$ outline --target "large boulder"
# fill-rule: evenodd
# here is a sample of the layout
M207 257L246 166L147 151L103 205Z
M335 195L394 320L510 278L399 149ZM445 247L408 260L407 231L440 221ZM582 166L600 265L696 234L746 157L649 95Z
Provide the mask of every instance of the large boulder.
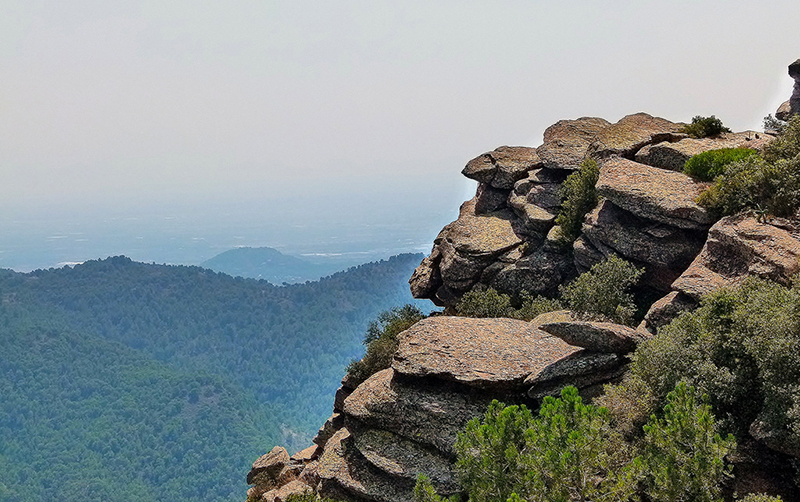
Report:
M430 386L418 381L415 385L406 384L395 378L395 371L390 368L374 374L363 383L345 400L344 411L347 420L354 419L373 428L390 431L414 441L431 446L452 458L455 454L454 445L458 434L470 419L483 414L492 398L479 394L463 394L440 385Z
M640 217L681 228L694 229L707 229L713 220L707 211L695 202L698 195L710 185L707 183L699 182L684 174L656 168L621 158L616 157L608 160L601 165L599 180L596 186L599 194L609 199L616 205Z
M270 452L261 456L254 462L250 471L247 476L247 484L255 484L259 478L276 478L281 471L290 462L290 457L286 449L280 446L275 446Z
M490 389L507 389L520 386L528 376L580 350L531 326L527 322L504 318L485 319L437 316L420 321L400 335L400 343L391 367L400 374L417 377L434 376L441 379L454 381L471 386Z
M615 155L630 158L642 147L649 144L666 140L676 140L686 136L679 132L683 124L674 123L662 118L652 116L645 113L637 113L624 117L616 123L600 130L587 150L587 154L594 159L604 159Z
M503 265L493 276L487 277L485 282L498 291L517 296L523 293L534 295L551 293L555 292L560 284L574 277L574 266L567 253L557 250L548 249L547 246L542 246L536 251L519 259L512 263Z
M556 215L553 211L548 210L533 203L529 202L527 196L512 194L508 199L508 204L520 219L526 233L537 234L546 234L554 224Z
M774 220L772 224L760 222L753 216L743 214L722 218L709 231L708 238L702 250L689 267L672 285L673 289L681 292L696 300L707 294L723 287L735 286L748 275L766 278L784 284L788 284L792 275L800 271L800 229L785 220Z
M688 138L675 142L663 142L646 146L637 152L635 156L635 161L650 166L677 171L682 171L687 160L693 156L707 151L725 148L742 148L761 149L772 140L772 136L752 131L746 131L738 133L723 133L718 136L706 138Z
M668 324L683 312L690 311L697 307L697 301L686 295L678 291L672 291L651 305L642 323L638 329L645 329L653 333L657 332L658 328Z
M535 148L525 147L516 147L502 146L493 151L481 155L470 161L462 171L463 175L478 182L487 184L495 188L508 190L513 188L515 182L526 177L528 171L540 167L541 163Z
M544 144L538 148L537 152L544 166L553 169L560 169L577 170L587 155L587 150L599 132L611 124L604 119L596 117L583 117L575 120L562 120L546 129L544 133Z
M788 70L789 76L795 80L793 92L789 100L781 105L776 113L776 117L781 120L788 121L791 116L800 113L800 59L799 59L789 65Z
M528 203L533 204L550 211L555 212L560 206L561 202L560 189L562 184L569 172L564 170L541 168L529 172L527 177L516 182L514 186L514 195L524 197Z
M562 321L548 323L540 325L539 329L556 337L571 345L584 348L593 352L626 354L633 351L639 343L649 338L651 334L622 325L606 322L580 321Z

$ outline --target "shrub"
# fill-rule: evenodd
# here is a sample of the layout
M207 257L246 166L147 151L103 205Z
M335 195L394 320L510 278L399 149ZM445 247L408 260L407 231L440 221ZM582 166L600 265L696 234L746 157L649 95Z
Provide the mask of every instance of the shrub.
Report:
M459 498L456 494L449 498L442 497L437 494L430 480L427 476L421 474L417 477L417 481L413 493L415 502L458 502Z
M542 313L561 309L560 301L541 296L533 297L523 292L521 296L521 303L519 308L513 307L511 296L498 292L492 288L470 290L456 304L456 315L467 317L488 318L505 317L526 320L530 320Z
M317 494L310 491L303 494L291 494L286 498L286 502L340 502L334 499L322 498Z
M710 181L724 173L726 166L750 156L756 154L756 150L744 148L724 148L722 149L712 150L700 153L690 158L686 163L683 170L685 174L695 176L705 181Z
M786 126L786 122L775 117L771 114L763 118L763 128L765 132L770 133L779 134L785 131Z
M775 497L764 494L749 494L742 498L740 502L783 502L780 496Z
M685 125L680 131L696 138L701 138L719 135L724 132L731 132L731 130L723 125L721 120L713 115L709 117L695 116L692 120L691 124Z
M631 323L636 310L633 295L627 292L636 283L644 271L617 256L613 255L606 260L595 265L588 271L582 274L572 282L560 288L561 298L564 304L570 309L591 318L598 318L624 324Z
M730 468L725 465L725 456L735 449L736 443L732 435L723 439L715 432L714 420L706 396L697 396L694 388L681 382L668 394L663 418L652 416L648 424L644 426L644 453L636 462L643 467L645 491L650 500L669 502L691 501L698 502L710 502L720 500L720 485L725 478L730 476Z
M800 207L800 148L800 117L795 116L790 119L784 132L763 149L761 156L752 155L728 165L724 173L716 178L714 184L698 197L698 203L720 215L734 214L746 210L753 210L761 214L792 217Z
M560 194L563 200L560 210L555 222L560 228L565 243L574 241L580 233L584 217L589 211L597 205L598 199L595 187L599 177L599 169L595 161L587 159L582 164L579 170L569 175L561 187Z
M398 335L426 316L416 306L408 304L402 307L394 308L379 314L377 320L369 324L363 343L367 346L366 353L362 359L351 361L346 370L355 385L359 384L373 374L390 366L392 358L398 347L399 342Z

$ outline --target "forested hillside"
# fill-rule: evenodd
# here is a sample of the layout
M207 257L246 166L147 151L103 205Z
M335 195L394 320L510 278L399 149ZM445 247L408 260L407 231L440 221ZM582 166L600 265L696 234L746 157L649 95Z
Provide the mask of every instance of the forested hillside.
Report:
M202 267L225 273L237 277L264 279L274 284L305 282L309 280L315 280L347 267L339 267L338 262L322 263L316 263L293 256L284 254L275 249L267 247L243 247L229 250L219 254L201 263Z
M380 311L411 301L406 281L421 256L401 255L388 260L359 266L315 282L281 287L250 279L235 278L197 267L143 264L119 256L76 266L22 274L9 271L0 272L0 456L0 500L238 500L245 484L241 474L261 451L278 443L291 449L307 445L311 435L329 412L329 402L347 363L363 351L361 343L366 326Z

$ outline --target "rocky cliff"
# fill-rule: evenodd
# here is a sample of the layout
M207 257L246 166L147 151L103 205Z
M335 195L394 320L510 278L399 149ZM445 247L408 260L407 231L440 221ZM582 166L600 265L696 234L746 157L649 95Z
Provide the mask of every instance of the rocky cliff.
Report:
M544 131L543 143L537 147L501 147L470 160L461 173L479 183L475 197L462 205L458 218L439 232L432 250L409 279L412 292L416 298L429 298L451 315L459 298L471 289L490 287L512 296L555 293L558 287L611 255L617 255L645 269L639 287L655 300L639 328L579 320L566 310L544 314L530 322L508 319L479 319L444 316L429 317L403 332L391 366L356 386L346 376L334 399L333 413L314 439L314 445L291 457L279 446L256 461L248 477L248 500L282 501L290 494L308 490L344 500L409 501L417 475L427 474L441 495L459 491L453 469L455 438L468 420L482 414L492 399L536 407L542 397L556 394L567 384L575 385L589 399L625 372L629 355L639 343L682 311L694 308L702 295L754 275L785 283L800 269L800 222L778 219L764 221L753 215L730 216L717 221L694 200L709 185L680 172L689 157L708 150L731 147L763 148L773 136L749 130L699 139L681 133L683 124L637 112L614 123L593 116L559 121ZM555 223L561 203L561 185L588 158L599 164L598 204L585 216L579 237L565 250ZM791 76L800 78L800 60L790 67Z

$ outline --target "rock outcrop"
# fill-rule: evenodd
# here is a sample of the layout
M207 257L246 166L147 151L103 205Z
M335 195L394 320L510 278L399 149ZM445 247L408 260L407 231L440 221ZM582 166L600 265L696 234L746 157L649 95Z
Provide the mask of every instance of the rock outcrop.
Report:
M800 113L800 58L788 67L789 76L795 81L792 95L789 100L780 106L776 113L776 118L786 121L793 115Z

